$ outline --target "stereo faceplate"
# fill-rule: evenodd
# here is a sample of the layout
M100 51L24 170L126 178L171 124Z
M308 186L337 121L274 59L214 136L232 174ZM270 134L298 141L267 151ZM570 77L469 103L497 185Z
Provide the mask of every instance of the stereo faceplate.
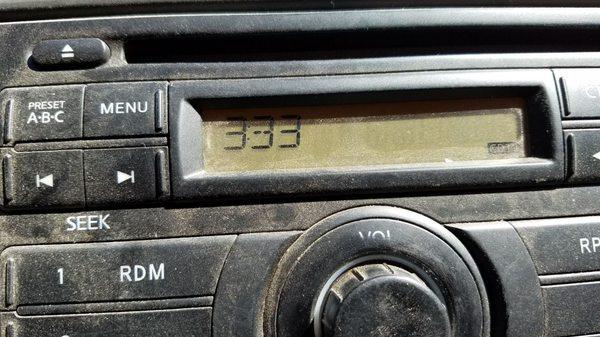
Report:
M72 336L334 336L341 331L397 329L391 332L459 336L580 336L600 333L600 323L589 309L600 302L597 295L600 217L598 141L600 114L597 110L600 57L597 44L600 10L564 8L424 8L376 10L135 15L5 23L0 26L0 43L7 47L0 55L0 86L3 160L0 223L0 337ZM351 167L217 173L204 169L203 110L321 106L447 100L484 100L517 98L522 105L523 155L508 160L379 166L362 164ZM397 308L414 309L437 321L428 325ZM509 145L492 141L493 152ZM394 310L399 320L384 319Z

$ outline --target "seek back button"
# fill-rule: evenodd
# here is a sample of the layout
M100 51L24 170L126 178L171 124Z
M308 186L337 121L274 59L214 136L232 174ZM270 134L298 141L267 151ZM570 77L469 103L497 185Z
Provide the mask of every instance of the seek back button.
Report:
M13 152L5 155L3 161L5 201L5 206L13 208L68 207L80 207L84 205L83 159L81 150L70 150L68 151L55 151Z
M167 82L137 82L135 83L117 83L91 84L87 86L84 107L84 137L91 138L121 136L149 136L165 134L167 129L166 120L167 98Z

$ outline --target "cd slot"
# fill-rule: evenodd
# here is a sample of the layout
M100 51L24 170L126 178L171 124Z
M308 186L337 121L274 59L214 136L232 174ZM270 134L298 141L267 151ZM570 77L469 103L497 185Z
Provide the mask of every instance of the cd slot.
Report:
M201 63L224 62L262 62L352 59L386 57L446 55L497 53L600 52L600 45L594 42L600 38L600 30L579 30L559 31L555 28L549 27L542 28L516 27L500 30L493 27L445 27L444 29L436 28L408 29L381 29L354 31L320 32L293 32L230 34L201 34L182 37L141 38L124 41L125 59L130 63Z

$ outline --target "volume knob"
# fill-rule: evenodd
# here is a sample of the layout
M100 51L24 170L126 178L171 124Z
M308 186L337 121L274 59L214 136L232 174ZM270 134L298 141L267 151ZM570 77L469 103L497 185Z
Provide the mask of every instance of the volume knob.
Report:
M451 335L450 320L444 300L416 275L399 267L383 263L373 263L352 268L341 275L334 281L327 295L321 321L323 334L327 337L390 337L394 336L411 337L443 337Z

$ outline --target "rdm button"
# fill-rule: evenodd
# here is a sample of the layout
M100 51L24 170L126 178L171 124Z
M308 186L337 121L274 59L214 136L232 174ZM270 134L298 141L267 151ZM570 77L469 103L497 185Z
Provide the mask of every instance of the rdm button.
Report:
M82 113L84 85L71 85L69 86L57 86L7 89L2 92L5 112L5 122L9 128L5 134L5 142L73 139L82 138Z
M3 280L8 280L8 298L4 299L0 304L9 303L9 308L20 305L37 304L98 302L143 299L158 299L182 297L196 297L214 294L220 272L228 252L236 236L213 236L215 237L185 238L108 243L47 245L41 246L23 246L7 248L2 254L0 266L12 265L0 274Z
M167 82L140 82L138 83L121 83L89 84L86 91L84 114L84 136L90 138L112 136L129 136L154 135L166 133L166 104Z

